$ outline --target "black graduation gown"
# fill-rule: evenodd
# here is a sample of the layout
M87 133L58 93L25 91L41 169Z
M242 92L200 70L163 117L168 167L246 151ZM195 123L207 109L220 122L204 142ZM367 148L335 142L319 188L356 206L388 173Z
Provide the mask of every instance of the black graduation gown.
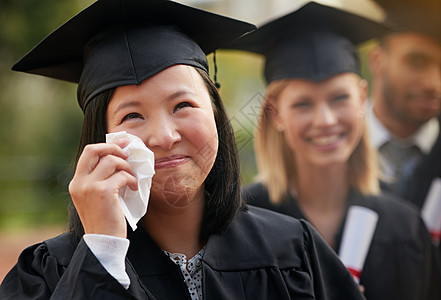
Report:
M409 200L416 205L421 209L427 196L430 186L434 178L441 177L441 132L440 132L434 146L429 154L430 155L425 156L420 163L416 168L412 177L410 181L405 184L405 188L398 194L404 198ZM441 117L439 120L440 127L441 129Z
M405 182L400 184L400 189L394 192L403 198L408 200L418 207L421 210L428 195L429 190L433 180L436 178L441 178L441 131L429 155L425 156L415 170L411 177ZM381 186L383 190L388 191L388 186L382 182ZM441 258L441 244L437 246ZM440 129L441 127L441 118L439 118Z
M374 197L366 197L355 191L351 191L348 201L348 205L360 205L376 211L379 215L379 219L360 279L360 284L365 287L365 295L368 300L412 300L441 299L441 279L438 254L435 250L425 226L416 209L408 203L397 199L392 194L384 194ZM281 205L275 205L269 201L268 191L262 184L257 183L244 188L243 194L247 203L277 211L301 219L306 219L293 197ZM346 215L335 239L335 245L340 245ZM339 249L335 249L337 253Z
M249 211L241 211L224 234L210 236L202 262L204 299L364 299L350 275L335 254L308 223L263 209L250 207ZM125 290L101 265L82 239L77 246L69 242L69 234L65 234L25 249L20 256L18 262L5 278L0 288L0 299L173 299L190 299L183 277L178 267L162 252L145 231L140 228L129 235L130 245L126 261L126 269L131 281L129 289Z

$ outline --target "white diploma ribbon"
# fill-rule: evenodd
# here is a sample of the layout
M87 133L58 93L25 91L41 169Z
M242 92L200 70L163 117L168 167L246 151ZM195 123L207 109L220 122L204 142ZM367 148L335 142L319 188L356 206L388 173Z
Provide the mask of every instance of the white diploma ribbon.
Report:
M341 260L350 272L357 283L359 282L364 264L372 239L378 220L378 214L374 211L368 208L354 205L349 208L348 211L340 247L339 256Z
M421 215L426 225L426 226L432 237L432 241L437 245L438 245L440 241L441 229L441 178L435 178L432 182L427 196L421 211Z
M154 153L149 149L145 145L141 139L124 131L121 132L106 134L106 142L108 143L125 138L129 139L129 144L123 149L128 155L127 161L131 166L136 176L138 183L138 191L133 191L127 186L119 190L120 203L125 216L129 224L133 230L136 230L138 221L144 216L147 211L148 203L152 181L152 177L155 173L154 168Z

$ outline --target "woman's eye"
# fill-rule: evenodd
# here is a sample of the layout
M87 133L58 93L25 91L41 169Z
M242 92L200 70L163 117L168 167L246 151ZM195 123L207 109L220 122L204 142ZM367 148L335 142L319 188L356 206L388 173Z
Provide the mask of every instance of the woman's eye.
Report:
M340 94L342 95L335 96L332 100L337 102L340 101L345 100L349 98L349 95L347 94Z
M305 109L313 105L314 101L315 100L311 97L307 95L302 95L291 99L290 107L296 109Z
M176 105L173 111L174 112L175 112L185 107L192 107L192 105L190 103L186 102L180 102L180 103Z
M138 113L130 113L125 116L124 117L122 120L123 122L127 120L138 118L143 118L141 117L143 116Z
M296 102L292 104L292 107L295 108L305 108L309 106L310 104L310 102L304 101L302 102Z

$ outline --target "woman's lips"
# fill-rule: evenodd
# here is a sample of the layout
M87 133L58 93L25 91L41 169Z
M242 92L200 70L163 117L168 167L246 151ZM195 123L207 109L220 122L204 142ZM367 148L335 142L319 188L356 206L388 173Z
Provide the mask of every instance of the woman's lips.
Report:
M309 141L314 148L320 151L332 151L336 149L340 144L344 138L346 134L342 133L330 134L321 136L317 136L309 139Z
M332 144L333 144L339 140L341 138L339 134L334 134L330 135L317 137L311 139L312 143L319 146L326 146Z
M188 156L178 155L177 156L173 156L161 158L155 160L155 169L168 168L170 168L178 166L183 164L189 160L189 158Z

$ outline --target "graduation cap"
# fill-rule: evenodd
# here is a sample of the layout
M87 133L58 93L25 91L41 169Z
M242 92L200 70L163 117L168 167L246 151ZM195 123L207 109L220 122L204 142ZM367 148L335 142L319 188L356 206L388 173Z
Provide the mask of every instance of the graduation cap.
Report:
M206 55L226 43L236 39L242 35L255 29L254 25L171 1L161 0L98 0L65 23L46 37L12 67L13 70L26 72L78 83L78 101L83 111L91 99L103 91L123 85L139 84L146 79L173 65L182 64L197 67L208 73L208 66Z
M367 18L333 7L324 5L314 2L309 2L293 12L265 24L260 27L255 31L230 44L227 48L249 51L264 55L266 59L264 74L267 83L277 80L292 78L304 79L318 82L341 73L347 72L360 73L356 48L358 44L383 34L387 30L384 26Z
M395 32L414 31L422 33L433 38L439 43L441 43L441 0L376 0L384 9L386 11L387 17L385 23L389 28Z

